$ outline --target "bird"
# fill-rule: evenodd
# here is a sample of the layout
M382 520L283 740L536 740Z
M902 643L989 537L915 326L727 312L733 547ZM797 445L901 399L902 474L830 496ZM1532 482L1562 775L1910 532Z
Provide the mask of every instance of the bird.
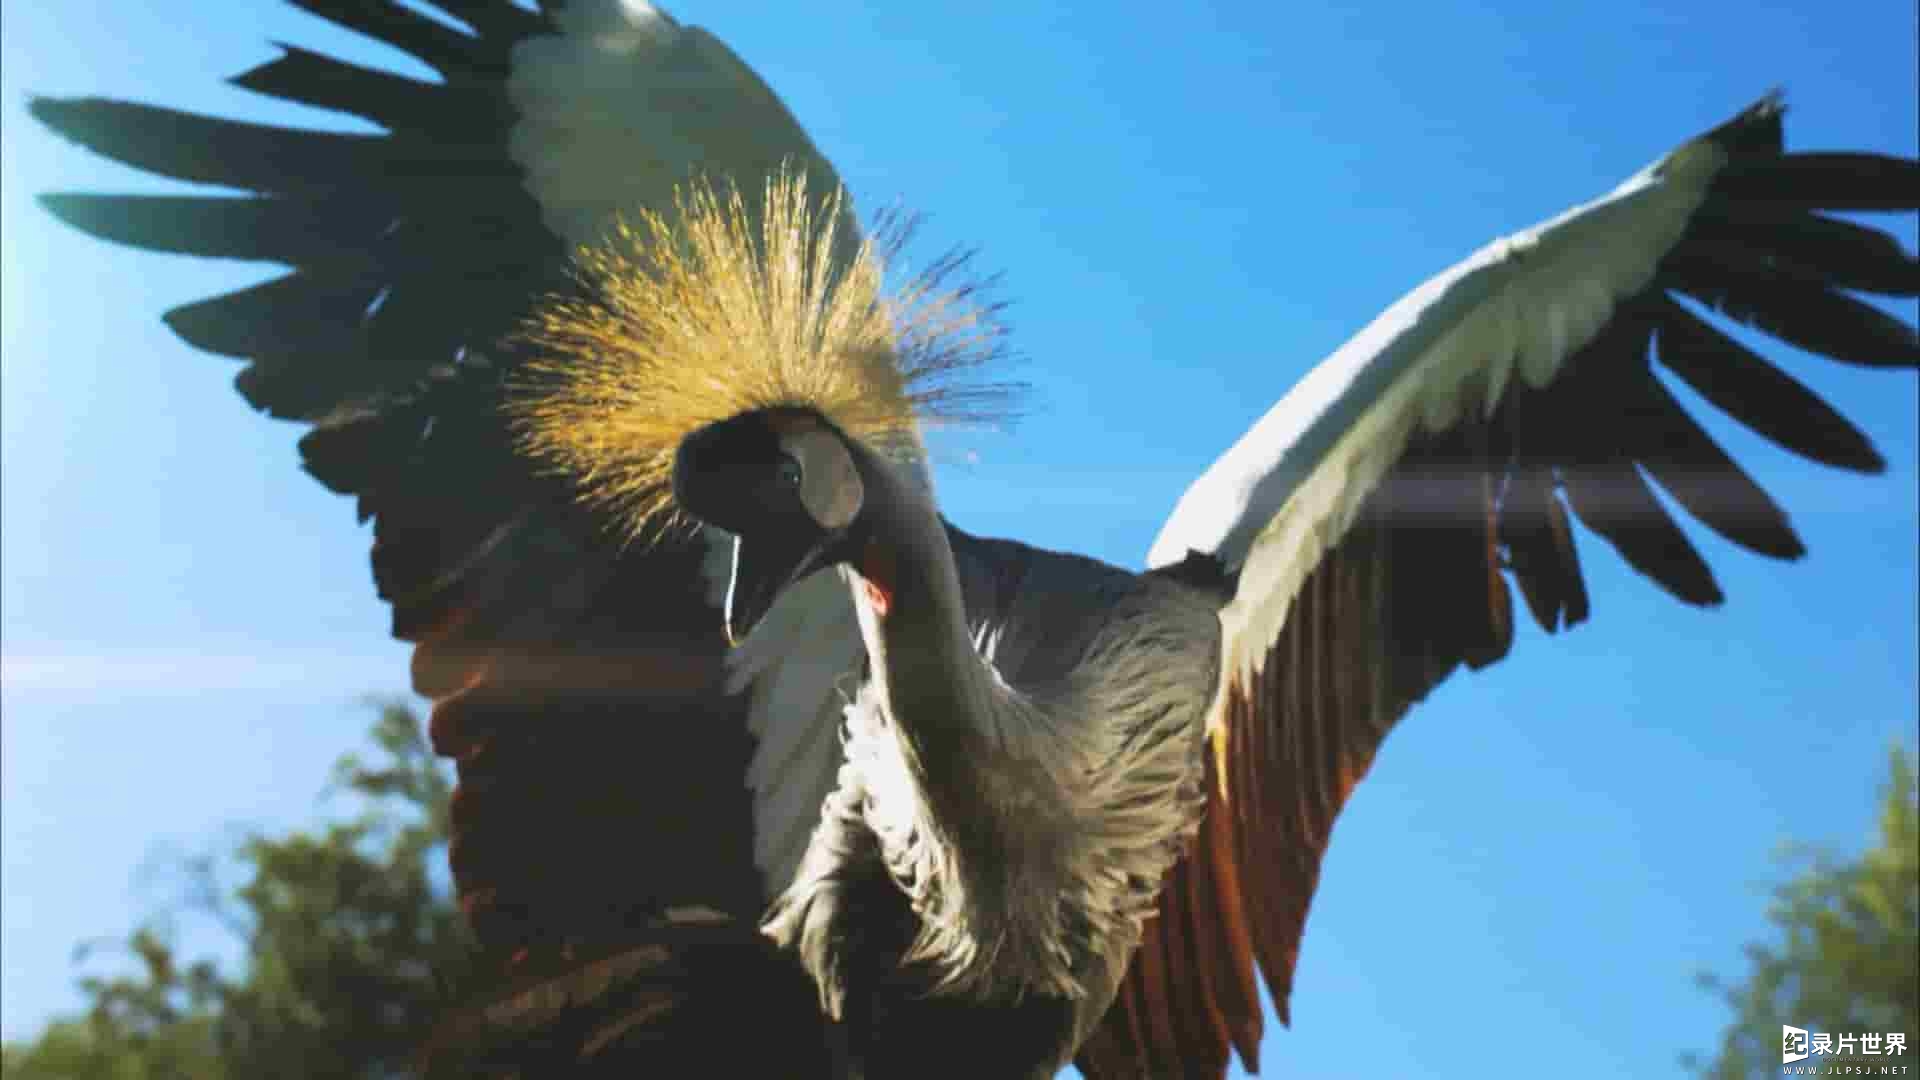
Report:
M1692 515L1739 546L1781 560L1805 552L1783 511L1686 413L1655 376L1654 357L1737 418L1818 462L1869 470L1883 464L1864 435L1677 300L1680 295L1840 361L1889 369L1920 366L1915 329L1840 290L1920 294L1920 265L1888 235L1814 210L1901 210L1920 200L1920 163L1885 156L1784 154L1782 98L1773 93L1583 205L1491 245L1413 290L1305 377L1187 490L1154 544L1144 573L962 531L946 522L914 460L913 430L971 417L1006 388L968 382L993 360L973 347L980 317L927 285L889 301L870 244L843 270L833 253L850 248L833 200L814 212L803 180L779 174L757 195L697 193L672 225L656 220L626 256L593 267L601 300L549 310L536 344L547 380L516 404L531 453L548 457L638 535L680 514L732 538L724 616L742 677L831 638L832 624L763 623L772 604L826 578L852 605L865 661L857 687L815 683L845 714L831 795L763 929L804 963L830 1016L847 1025L849 1075L1051 1076L1077 1055L1093 1075L1163 1075L1254 1041L1256 964L1282 1003L1306 913L1281 859L1320 857L1333 818L1393 724L1454 668L1498 662L1514 640L1510 578L1545 631L1582 622L1589 606L1566 518L1570 509L1678 600L1703 606L1723 599L1710 569L1650 493L1642 469ZM1215 960L1151 965L1135 958L1151 925L1149 949ZM803 704L767 725L817 716ZM1174 1045L1150 1046L1156 1023Z
M1122 839L1141 871L1119 875L1140 944L1120 972L1076 928L1029 958L960 932L927 939L935 975L910 964L876 988L872 968L939 898L871 875L876 833L865 810L887 690L886 663L863 659L877 604L901 612L908 594L832 575L743 577L761 534L725 511L726 487L706 488L719 530L633 538L634 506L580 499L594 484L523 440L570 371L590 371L579 353L541 359L513 334L529 318L607 312L567 265L617 215L684 229L683 180L713 175L742 200L708 200L738 222L789 166L831 204L837 179L776 96L714 37L641 3L440 3L470 34L402 10L314 0L301 6L427 60L445 80L426 84L294 50L236 80L250 90L363 115L387 134L340 137L275 130L116 102L39 100L34 115L76 141L151 172L253 192L249 198L50 196L49 210L87 231L141 247L289 263L289 277L168 315L190 344L251 360L238 385L253 405L312 428L301 444L309 470L375 521L374 571L434 712L435 745L459 762L453 867L474 928L527 981L504 1016L550 1045L512 1048L536 1075L628 1040L710 1045L746 1012L787 1076L810 1071L811 997L839 1018L840 1058L910 1053L923 1024L986 1023L991 1038L933 1044L956 1059L1010 1040L1030 1073L1077 1055L1087 1075L1217 1075L1232 1048L1249 1061L1259 1037L1258 974L1282 1009L1315 872L1333 820L1393 720L1455 668L1498 660L1511 638L1510 580L1545 627L1563 629L1588 613L1569 520L1578 517L1683 601L1712 603L1718 585L1639 479L1644 469L1708 526L1768 555L1793 552L1784 522L1646 375L1649 338L1661 364L1764 435L1825 464L1872 470L1880 459L1848 422L1682 306L1676 292L1844 361L1911 367L1912 335L1834 287L1912 295L1912 260L1876 233L1812 211L1911 207L1912 163L1859 156L1780 155L1780 105L1768 100L1597 202L1496 246L1421 288L1319 368L1189 492L1140 575L933 525L923 470L871 471L873 493L923 510L908 550L935 567L944 543L967 611L963 640L1014 691L1061 671L1082 632L1135 605L1176 621L1192 661L1164 672L1202 689L1151 746L1173 781L1127 772L1157 794L1153 825ZM875 434L812 401L773 400L731 415L653 415L685 433L652 456L655 480L700 475L697 431L751 434L777 422L813 454L914 453L897 400ZM839 253L856 248L844 206L811 214ZM969 969L962 956L1012 963L1013 1007L991 1008L1004 968ZM635 753L637 715L677 752ZM580 466L610 449L578 424ZM822 896L839 871L864 873L852 894ZM733 649L712 609L738 606ZM880 947L837 936L836 912ZM619 110L586 107L610 86L623 95ZM928 977L965 1004L945 1010ZM1499 345L1477 361L1458 342Z

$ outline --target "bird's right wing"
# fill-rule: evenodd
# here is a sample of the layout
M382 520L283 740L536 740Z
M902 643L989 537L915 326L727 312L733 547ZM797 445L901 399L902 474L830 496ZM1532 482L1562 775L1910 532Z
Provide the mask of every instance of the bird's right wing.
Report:
M1388 733L1413 705L1459 666L1482 667L1507 655L1513 635L1510 577L1545 631L1583 622L1590 610L1570 521L1578 517L1638 570L1687 603L1713 605L1722 597L1710 569L1649 490L1650 476L1690 513L1733 543L1770 557L1792 560L1804 550L1781 509L1684 411L1654 374L1652 357L1737 420L1811 460L1867 472L1884 467L1866 437L1812 393L1677 301L1683 296L1833 360L1878 368L1920 364L1915 330L1848 292L1920 295L1920 265L1888 235L1820 211L1910 211L1920 204L1920 166L1911 160L1859 154L1784 154L1781 103L1771 97L1647 167L1606 196L1485 249L1413 291L1307 376L1191 488L1159 537L1149 561L1176 574L1183 563L1239 579L1222 619L1226 640L1222 691L1210 724L1210 803L1199 841L1171 879L1117 1004L1080 1059L1089 1078L1224 1076L1231 1046L1253 1068L1262 1024L1256 972L1262 973L1284 1023L1299 941L1335 819Z
M32 114L68 138L135 168L233 193L168 196L47 195L45 205L60 218L96 236L146 249L283 264L288 272L263 284L170 311L165 321L193 347L247 361L237 387L252 406L310 428L300 444L307 470L373 520L373 573L398 637L414 643L414 688L434 701L433 744L459 763L450 854L461 904L477 937L524 978L483 1021L522 1034L585 1000L674 968L658 946L683 930L704 942L723 935L702 912L727 915L737 941L751 941L766 890L754 865L756 806L744 785L755 751L743 700L723 692L721 619L706 599L698 541L627 548L600 517L520 453L503 411L520 354L505 338L547 293L569 290L568 249L597 240L615 213L671 212L674 186L698 172L752 190L783 162L808 172L821 192L838 181L777 97L718 40L635 0L573 0L530 9L512 0L432 0L440 18L366 0L293 0L301 9L424 60L441 78L424 82L292 47L233 81L251 92L365 118L380 134L343 134L254 125L110 99L34 100ZM782 993L811 1010L811 993L776 976L722 967L709 1014L773 1036ZM801 709L798 732L757 721L763 748L821 741ZM569 1061L622 1035L619 1025L567 1033ZM634 995L618 1024L658 1015L663 997ZM781 614L810 633L810 617ZM778 793L776 807L807 800Z

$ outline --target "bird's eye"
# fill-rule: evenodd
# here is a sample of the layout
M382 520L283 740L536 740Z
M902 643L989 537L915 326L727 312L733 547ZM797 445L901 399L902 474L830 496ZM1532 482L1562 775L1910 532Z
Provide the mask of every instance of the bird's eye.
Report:
M782 458L777 467L777 475L778 483L784 488L796 490L801 486L803 476L801 467L798 462L790 458Z

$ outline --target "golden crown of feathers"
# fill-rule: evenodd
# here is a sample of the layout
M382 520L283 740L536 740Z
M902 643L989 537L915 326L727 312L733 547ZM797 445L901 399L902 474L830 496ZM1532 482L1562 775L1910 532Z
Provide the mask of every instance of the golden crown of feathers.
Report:
M757 206L734 187L697 180L676 190L671 218L643 209L637 224L617 222L604 243L577 251L573 268L580 295L547 299L515 337L531 353L507 408L522 449L573 478L583 498L611 509L631 539L654 534L681 521L670 490L671 469L681 440L705 425L766 406L815 408L843 432L897 458L920 454L917 425L986 425L1010 418L1019 385L979 377L1005 355L995 306L981 303L979 282L950 285L967 263L965 254L941 258L890 291L887 266L912 233L912 220L893 214L860 239L837 189L818 199L809 195L805 176L783 168L768 178Z

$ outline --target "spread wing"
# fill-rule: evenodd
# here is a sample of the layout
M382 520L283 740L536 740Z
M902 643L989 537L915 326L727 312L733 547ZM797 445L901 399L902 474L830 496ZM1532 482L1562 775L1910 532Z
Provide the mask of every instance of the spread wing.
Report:
M518 356L502 339L546 292L568 289L567 250L596 239L615 211L671 210L673 185L698 170L752 187L785 159L831 190L834 176L778 99L717 40L642 3L588 0L529 9L509 0L434 0L447 21L371 0L294 0L300 8L425 60L441 80L419 81L292 47L233 81L262 95L361 116L385 130L349 135L254 125L115 100L34 100L33 115L86 148L162 176L241 193L150 197L60 194L43 199L53 214L94 235L141 248L281 264L288 272L266 283L171 310L165 320L191 346L245 361L237 386L251 406L302 425L305 468L373 521L373 575L398 637L413 643L413 686L433 701L433 743L459 764L450 853L460 901L478 939L514 978L498 1006L449 1026L443 1052L505 1041L535 1074L600 1053L623 1039L657 1040L668 1016L710 1057L719 1032L748 1020L761 1035L737 1054L774 1053L782 1010L818 1021L799 974L767 969L754 928L766 891L754 863L757 830L783 833L766 808L817 818L818 807L768 784L757 804L744 786L756 753L744 699L725 692L720 621L705 593L699 540L624 548L567 488L517 455L500 407ZM816 735L760 730L762 747L782 748ZM806 1058L783 1048L780 1067L805 1071Z
M1649 479L1714 532L1767 558L1794 559L1804 551L1783 510L1676 402L1653 372L1657 362L1736 420L1812 461L1868 473L1884 466L1866 437L1810 391L1712 325L1682 298L1840 363L1895 368L1920 364L1915 330L1851 294L1856 290L1910 298L1920 292L1920 265L1886 234L1821 211L1911 211L1920 201L1920 166L1909 160L1854 154L1783 154L1781 104L1772 96L1651 165L1602 198L1488 247L1413 291L1307 376L1190 488L1156 542L1149 562L1165 567L1200 552L1239 576L1236 595L1222 615L1228 650L1222 695L1211 723L1210 804L1199 842L1173 876L1117 1006L1080 1058L1088 1077L1223 1076L1232 1046L1252 1069L1262 1028L1256 971L1263 977L1284 1023L1300 937L1334 819L1394 724L1453 670L1497 662L1512 644L1511 581L1545 631L1579 624L1590 612L1570 522L1577 517L1639 571L1689 605L1716 605L1723 597L1711 569L1652 494Z

